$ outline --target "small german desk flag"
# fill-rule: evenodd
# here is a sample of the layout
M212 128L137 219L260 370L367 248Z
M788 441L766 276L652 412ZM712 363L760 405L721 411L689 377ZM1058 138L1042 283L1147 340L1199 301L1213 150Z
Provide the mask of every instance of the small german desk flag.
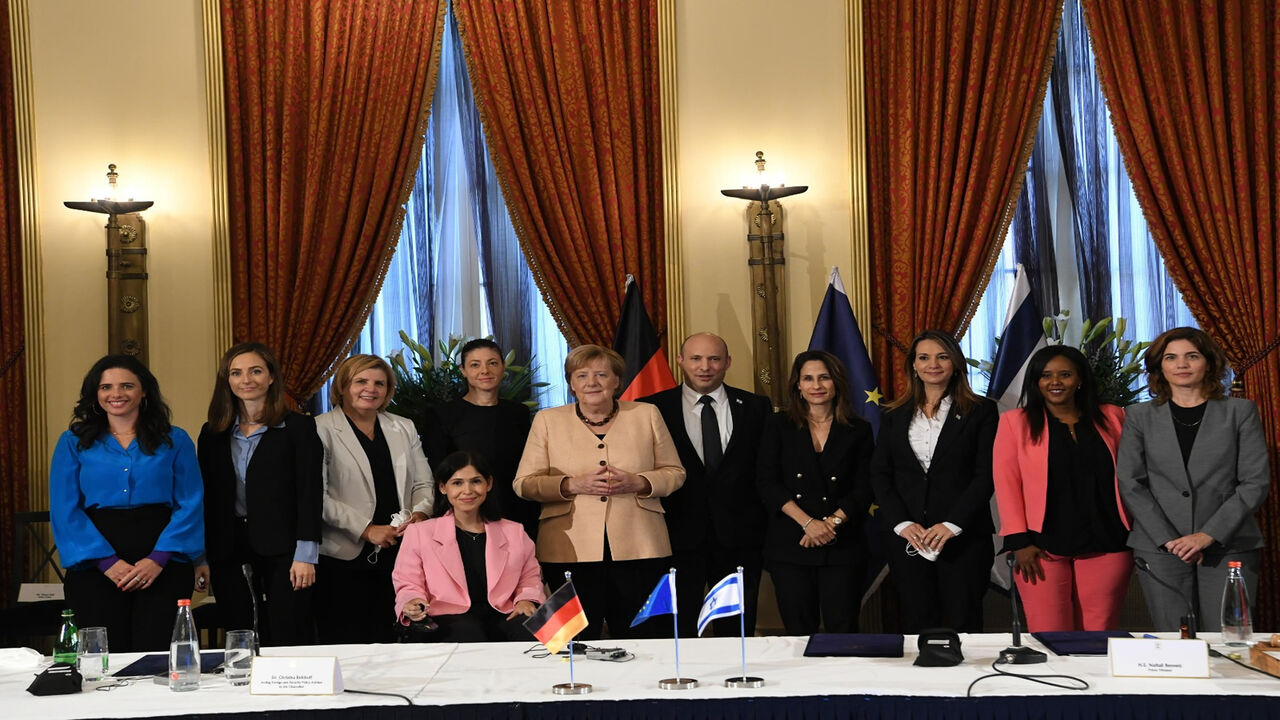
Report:
M588 626L588 622L571 580L566 582L556 590L538 610L523 623L524 627L553 654L557 653L574 637Z
M625 372L621 382L621 400L633 400L676 387L675 381L634 277L628 274L623 303L613 342L612 348L625 359Z

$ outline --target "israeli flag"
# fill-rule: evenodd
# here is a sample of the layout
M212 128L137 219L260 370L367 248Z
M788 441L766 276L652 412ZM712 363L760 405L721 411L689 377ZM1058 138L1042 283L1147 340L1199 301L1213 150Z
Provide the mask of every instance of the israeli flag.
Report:
M712 620L737 615L743 613L743 602L742 579L740 574L735 573L725 577L713 587L704 601L698 617L697 627L698 635L702 635L705 628Z
M1031 288L1023 266L1018 263L1016 271L1014 290L1009 302L998 351L994 360L987 397L995 399L1001 413L1018 406L1027 365L1033 353L1049 345L1042 324L1042 317L1031 296Z

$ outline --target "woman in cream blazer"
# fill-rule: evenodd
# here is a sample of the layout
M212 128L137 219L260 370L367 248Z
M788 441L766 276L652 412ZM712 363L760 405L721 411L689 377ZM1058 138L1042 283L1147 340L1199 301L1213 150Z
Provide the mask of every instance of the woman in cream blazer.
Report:
M410 523L426 520L432 503L432 477L415 427L408 419L384 412L394 392L394 375L384 360L371 354L349 357L336 372L332 394L336 408L316 418L316 427L324 448L324 493L320 567L323 572L316 584L316 611L319 639L324 644L389 642L394 638L392 573L399 539Z
M558 588L566 571L572 571L574 584L590 624L582 639L598 639L603 619L608 621L611 638L649 636L663 632L649 621L633 629L628 626L667 567L671 551L660 499L682 486L685 473L670 435L656 407L646 403L620 402L615 399L624 365L618 353L600 346L582 345L569 352L565 372L577 402L537 413L513 485L519 496L542 503L536 551L549 587Z

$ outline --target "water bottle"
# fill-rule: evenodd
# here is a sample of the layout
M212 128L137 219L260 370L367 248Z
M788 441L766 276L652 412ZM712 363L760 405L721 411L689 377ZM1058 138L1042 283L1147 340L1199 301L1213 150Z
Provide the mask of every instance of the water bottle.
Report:
M1251 640L1252 630L1252 622L1247 597L1247 590L1239 561L1229 561L1228 572L1223 594L1221 624L1222 639L1228 645L1239 646L1248 645Z
M189 599L181 599L177 601L178 609L170 646L169 663L169 689L178 692L196 690L200 685L200 652L198 636L191 610Z
M60 631L53 647L53 659L55 663L77 664L79 646L78 631L74 618L74 611L68 608L61 611L62 623Z

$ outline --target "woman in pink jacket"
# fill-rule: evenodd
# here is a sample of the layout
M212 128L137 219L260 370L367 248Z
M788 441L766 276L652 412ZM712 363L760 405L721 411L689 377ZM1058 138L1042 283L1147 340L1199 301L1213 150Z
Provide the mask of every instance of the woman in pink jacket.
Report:
M1006 412L1000 419L993 452L993 478L1005 550L1014 554L1015 581L1022 596L1030 632L1116 629L1119 610L1126 593L1133 562L1126 544L1130 525L1120 498L1115 469L1116 452L1125 412L1117 406L1099 404L1096 383L1085 356L1076 348L1054 344L1037 352L1029 362L1022 389L1021 408Z
M535 547L520 524L503 519L495 497L490 495L494 482L486 460L478 454L458 451L449 455L435 469L438 481L433 518L410 526L403 535L393 574L397 617L402 624L424 621L429 615L440 627L429 639L444 642L477 642L533 639L522 624L545 599L539 564L535 558Z

